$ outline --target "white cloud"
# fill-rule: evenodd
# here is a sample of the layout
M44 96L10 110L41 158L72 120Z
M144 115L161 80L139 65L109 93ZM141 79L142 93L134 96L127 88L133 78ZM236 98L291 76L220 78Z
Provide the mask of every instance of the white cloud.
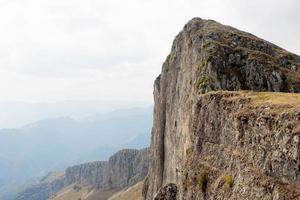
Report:
M296 53L300 54L300 43L298 42L300 33L300 4L298 0L288 0L284 1L274 0L177 0L154 0L150 1L142 0L45 0L0 0L0 82L1 100L42 101L57 101L71 99L119 99L152 101L152 86L154 78L159 74L161 66L171 47L172 40L188 20L196 16L213 19L253 33Z

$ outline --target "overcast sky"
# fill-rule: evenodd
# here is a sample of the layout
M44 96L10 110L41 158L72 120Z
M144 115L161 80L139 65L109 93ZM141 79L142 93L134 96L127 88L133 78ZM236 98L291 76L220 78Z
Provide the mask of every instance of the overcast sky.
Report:
M106 100L110 99L121 100L130 100L152 102L152 87L154 79L160 72L162 63L169 52L175 35L181 30L185 23L193 17L210 18L252 33L283 47L300 55L300 0L294 0L133 0L0 0L0 101L50 102L54 101L95 99Z

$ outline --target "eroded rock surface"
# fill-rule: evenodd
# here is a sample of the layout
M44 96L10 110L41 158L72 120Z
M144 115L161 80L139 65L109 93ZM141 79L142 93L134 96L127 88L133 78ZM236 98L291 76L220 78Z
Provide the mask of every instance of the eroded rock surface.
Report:
M149 161L149 148L141 150L120 150L116 155L111 156L106 167L104 175L104 182L102 187L105 189L124 188L135 184L143 180L148 173Z
M103 184L104 170L108 162L104 161L97 161L95 162L87 163L75 166L69 167L66 169L65 178L65 184L63 185L70 185L74 183L78 183L78 184L86 186L93 186L97 188L98 188Z
M160 189L156 195L154 199L155 200L176 200L177 191L177 187L176 184L171 183L161 188Z
M175 183L178 190L176 198L181 200L200 199L242 199L246 200L275 199L300 199L300 144L299 140L300 98L299 94L283 93L276 92L300 92L300 57L257 37L211 20L203 20L199 18L193 18L184 28L175 39L170 54L163 65L161 74L156 80L154 86L154 97L155 101L153 126L151 146L151 159L149 173L144 186L144 192L145 199L150 200L168 184ZM250 90L260 92L227 92L231 91ZM267 91L275 93L259 93L263 91Z

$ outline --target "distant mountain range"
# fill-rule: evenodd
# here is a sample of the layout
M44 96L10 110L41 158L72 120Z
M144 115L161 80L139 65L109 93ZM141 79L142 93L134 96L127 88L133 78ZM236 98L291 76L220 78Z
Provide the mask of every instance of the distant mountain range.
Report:
M66 117L44 119L17 129L0 129L0 199L3 199L2 195L9 193L18 186L23 185L15 183L22 183L28 179L35 180L34 177L38 179L51 170L61 170L68 166L85 162L96 160L107 160L109 156L118 150L124 148L141 148L149 146L152 121L152 115L151 117L152 108L149 107L145 108L135 108L118 110L105 114L97 114L78 120Z
M94 115L103 114L122 109L129 109L133 107L146 107L150 105L146 103L141 102L123 101L113 101L109 100L105 101L95 100L76 100L72 101L67 101L47 103L36 103L14 102L0 102L0 128L18 128L30 123L44 119L49 118L70 117L77 120L85 118Z
M147 174L149 165L149 148L139 149L124 149L119 151L113 155L106 161L96 161L68 167L64 172L51 172L41 179L39 183L32 185L28 184L25 190L19 192L16 196L16 200L75 200L81 199L84 200L93 200L106 199L114 194L135 184L143 180Z

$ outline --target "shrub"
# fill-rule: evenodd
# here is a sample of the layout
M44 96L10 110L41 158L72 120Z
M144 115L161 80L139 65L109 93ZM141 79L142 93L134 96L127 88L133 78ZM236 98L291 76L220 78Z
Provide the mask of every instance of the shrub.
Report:
M229 188L233 187L233 177L230 175L225 175L223 179L224 179L225 186Z
M206 192L208 182L209 178L208 179L208 174L205 170L205 172L203 172L199 175L198 180L198 184L199 188L203 191L201 192Z
M73 191L74 190L77 192L81 190L81 187L77 185L74 185L73 187Z

